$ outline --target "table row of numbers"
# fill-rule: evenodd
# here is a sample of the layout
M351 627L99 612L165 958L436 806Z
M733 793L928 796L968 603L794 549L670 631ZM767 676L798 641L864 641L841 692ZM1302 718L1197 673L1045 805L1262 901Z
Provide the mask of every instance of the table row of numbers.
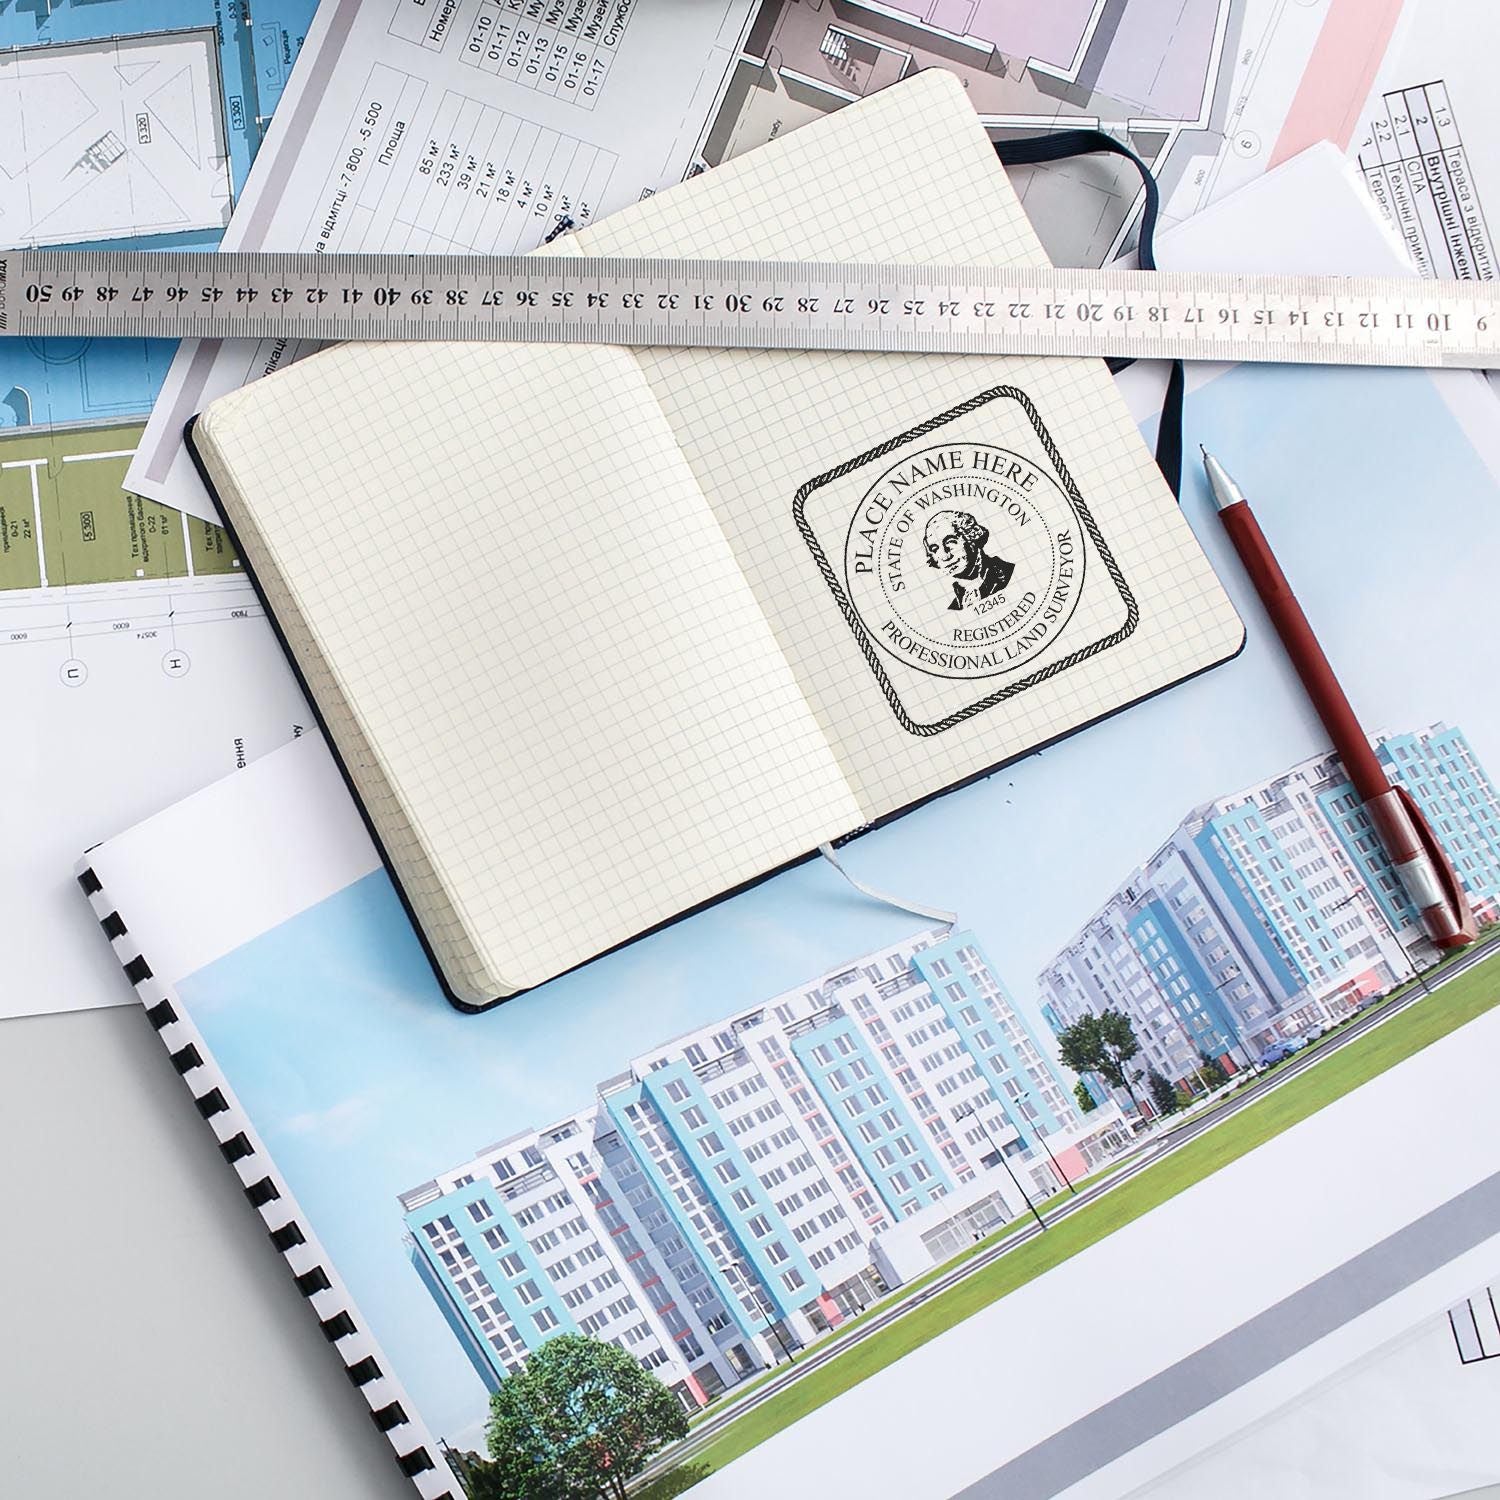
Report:
M480 0L478 12L466 35L461 56L465 63L491 75L509 78L538 93L567 100L581 108L592 109L604 85L634 9L635 0Z

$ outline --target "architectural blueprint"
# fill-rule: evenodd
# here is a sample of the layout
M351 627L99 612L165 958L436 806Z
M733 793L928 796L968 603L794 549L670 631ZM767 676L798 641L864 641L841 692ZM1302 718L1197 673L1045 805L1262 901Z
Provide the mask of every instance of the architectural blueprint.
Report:
M307 0L275 0L249 8L220 0L19 0L0 9L0 236L6 246L129 242L208 248L217 242L290 69L314 5Z
M75 909L67 867L79 847L147 809L232 769L294 734L307 713L222 531L121 490L125 472L174 346L149 340L8 340L0 349L0 697L8 722L32 726L0 747L0 834L8 853L0 898L10 924L30 934L0 995L0 1016L109 1003L117 994ZM0 243L174 249L216 246L298 53L316 0L257 0L253 14L231 0L14 0L0 6Z
M1402 232L1414 262L1428 276L1493 277L1496 254L1483 198L1500 196L1500 110L1488 66L1500 41L1500 11L1483 0L1060 0L1044 7L1003 0L762 0L705 144L705 161L716 162L921 67L944 66L961 76L996 138L1067 124L1099 126L1127 142L1152 165L1161 187L1165 222L1179 221L1317 140L1329 140L1356 156L1375 200ZM1056 261L1100 264L1129 249L1140 196L1134 174L1097 163L1021 172L1026 204Z
M1331 110L1352 117L1368 90L1401 0L1060 0L1045 5L1003 0L762 0L705 141L705 161L717 162L923 67L943 67L958 74L997 139L1065 125L1100 127L1128 143L1152 166L1160 183L1166 220L1182 219L1325 134ZM1056 262L1099 265L1130 248L1139 196L1137 175L1095 162L1019 174L1026 206Z
M1182 219L1316 140L1341 133L1347 146L1403 0L1057 0L1045 6L1004 0L721 0L693 12L700 45L689 55L680 13L666 0L619 5L621 67L598 75L575 36L559 35L544 47L541 0L452 0L427 32L410 23L412 0L379 0L350 35L348 81L308 107L311 123L297 130L296 161L263 169L249 191L258 225L231 233L235 248L287 248L515 250L537 243L558 194L592 216L652 187L720 162L923 68L943 67L960 77L996 139L1066 125L1099 126L1129 143L1157 172L1168 222ZM1142 191L1129 164L1092 159L1015 173L1028 212L1056 262L1101 264L1131 250ZM139 491L207 518L215 514L180 445L181 425L208 400L295 357L298 348L270 342L182 354L155 412L128 481ZM474 198L483 173L513 171L519 162L541 217L503 216L531 232L497 234ZM633 116L646 95L674 131L670 148L642 149L638 128L607 130L610 108ZM567 97L573 67L599 80L597 100ZM562 27L591 10L560 2L552 7ZM399 141L382 134L386 121L405 122ZM435 176L415 177L426 152ZM382 68L366 78L378 43ZM359 154L373 142L376 164ZM660 107L663 89L679 107ZM272 152L293 154L285 139Z
M293 80L280 125L249 184L224 245L227 249L502 254L532 250L560 227L580 227L701 167L701 134L741 47L753 0L443 0L325 0L307 42L308 63ZM288 363L316 345L244 340L182 347L127 480L139 492L212 520L215 512L182 447L182 425L210 399Z
M260 0L251 21L226 0L16 0L0 7L0 244L209 249L217 244L301 43L316 0ZM0 355L0 428L66 425L147 413L172 355L172 344L123 339L92 344L8 343Z

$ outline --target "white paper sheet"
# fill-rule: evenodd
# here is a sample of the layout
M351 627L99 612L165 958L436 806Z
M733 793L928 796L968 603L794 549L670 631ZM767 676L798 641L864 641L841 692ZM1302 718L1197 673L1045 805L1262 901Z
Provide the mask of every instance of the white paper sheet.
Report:
M534 248L565 220L580 226L684 176L698 159L700 137L749 17L750 0L568 0L556 26L526 20L522 6L495 0L329 0L320 8L270 135L222 245L230 250L514 253ZM216 513L181 443L182 427L208 401L294 359L309 346L249 340L182 346L126 478L127 487L206 519Z
M1500 1357L1464 1361L1449 1317L1445 1314L1362 1360L1285 1407L1135 1493L1130 1500L1249 1500L1275 1494L1278 1500L1439 1500L1500 1483L1500 1447L1495 1440L1495 1409L1500 1397ZM1486 1287L1471 1299L1484 1308L1500 1294Z

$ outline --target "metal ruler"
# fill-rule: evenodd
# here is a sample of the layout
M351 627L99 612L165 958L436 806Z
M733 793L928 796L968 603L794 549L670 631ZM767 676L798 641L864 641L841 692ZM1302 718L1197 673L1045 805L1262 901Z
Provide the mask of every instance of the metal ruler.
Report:
M527 341L636 345L1135 357L1500 369L1500 282L1062 269L527 256L521 257L19 251L0 254L0 336Z

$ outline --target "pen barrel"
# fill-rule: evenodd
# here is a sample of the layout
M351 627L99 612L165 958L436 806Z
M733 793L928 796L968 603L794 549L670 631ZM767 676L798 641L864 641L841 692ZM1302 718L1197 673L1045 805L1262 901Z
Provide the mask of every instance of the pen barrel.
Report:
M1475 932L1469 900L1453 868L1422 812L1400 788L1392 786L1252 511L1242 500L1222 508L1219 516L1328 734L1398 879L1433 944L1443 948L1461 947L1474 939Z
M1242 502L1227 506L1219 515L1309 697L1327 731L1360 800L1369 802L1390 791L1390 782L1297 599L1249 506Z

